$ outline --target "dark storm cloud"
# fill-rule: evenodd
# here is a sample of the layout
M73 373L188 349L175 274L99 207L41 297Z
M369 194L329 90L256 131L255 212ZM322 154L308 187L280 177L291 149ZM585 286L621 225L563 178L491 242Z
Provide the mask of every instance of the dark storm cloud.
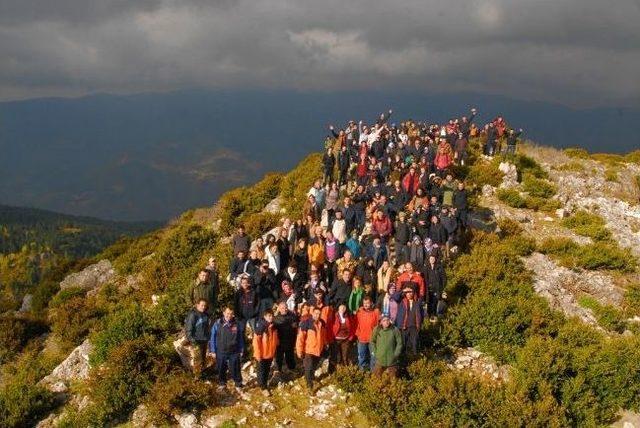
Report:
M291 88L309 90L415 88L432 91L475 91L531 99L551 100L574 105L620 104L640 98L640 9L638 1L550 0L381 1L245 0L135 0L0 1L0 98L77 94L95 91L134 92L198 86L221 87Z

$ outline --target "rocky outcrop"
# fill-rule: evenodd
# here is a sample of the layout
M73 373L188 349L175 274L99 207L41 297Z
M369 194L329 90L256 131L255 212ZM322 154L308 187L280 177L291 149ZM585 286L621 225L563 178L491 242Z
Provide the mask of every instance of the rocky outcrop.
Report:
M536 292L547 299L551 307L561 311L567 315L577 317L584 322L598 327L597 321L591 310L581 307L578 302L578 298L582 295L588 295L598 300L601 304L619 306L623 299L623 291L615 285L611 276L606 274L594 271L575 271L558 265L547 256L539 253L535 253L523 259L524 265L534 273L534 288Z
M17 312L22 313L30 312L32 308L32 302L33 296L30 294L26 294L23 298L23 300L20 308Z
M518 186L518 174L517 169L515 165L508 162L501 162L498 167L499 171L504 174L502 182L499 187L502 188L512 188Z
M497 381L508 381L510 377L509 366L500 366L489 356L471 347L467 348L458 349L455 354L453 359L449 364L450 367L460 370L466 370Z
M74 381L88 378L90 368L89 361L89 355L92 350L92 345L87 339L82 344L74 349L67 358L48 375L41 380L41 383L50 390L57 393L63 393L67 391L71 382Z
M68 275L60 284L61 291L68 288L81 288L89 291L100 287L113 279L116 274L114 269L109 260L102 260L99 262L89 266L79 272Z
M263 211L269 213L273 214L277 214L284 213L285 209L282 207L283 199L280 195L272 200L264 207Z

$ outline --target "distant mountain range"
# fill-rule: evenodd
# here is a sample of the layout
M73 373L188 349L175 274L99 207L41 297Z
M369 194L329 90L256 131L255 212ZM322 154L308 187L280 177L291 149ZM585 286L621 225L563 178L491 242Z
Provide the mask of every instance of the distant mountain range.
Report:
M526 138L557 147L580 146L592 151L625 152L638 148L640 141L636 131L640 108L577 110L549 103L520 101L494 96L472 94L358 93L236 92L193 90L179 92L130 95L96 95L73 99L53 98L0 103L0 202L12 205L40 207L66 213L122 220L167 219L191 207L212 204L224 190L252 182L270 170L288 170L311 150L320 148L327 131L321 124L352 118L373 119L379 112L392 108L398 117L443 121L454 115L463 115L472 106L479 108L478 122L484 122L501 113L516 127L524 128Z

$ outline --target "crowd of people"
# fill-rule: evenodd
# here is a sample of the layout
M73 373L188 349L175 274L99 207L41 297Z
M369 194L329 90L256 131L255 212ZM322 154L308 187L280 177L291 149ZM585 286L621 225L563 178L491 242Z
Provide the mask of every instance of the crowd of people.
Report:
M284 218L274 233L252 240L240 225L231 242L234 256L226 282L234 289L233 305L217 308L221 281L214 258L199 272L190 294L194 307L187 316L185 324L186 338L192 350L196 374L200 373L207 356L215 357L219 386L224 388L229 374L237 388L242 388L241 361L249 345L256 361L258 385L267 395L272 367L276 378L295 369L301 360L307 387L313 392L316 368L327 358L329 373L338 365L356 364L363 370L394 376L420 348L419 331L424 322L437 322L447 309L445 264L455 255L468 227L468 195L464 181L455 179L453 166L466 164L469 140L482 141L484 154L491 157L499 151L513 153L522 130L512 130L500 116L483 127L475 125L476 109L471 109L470 114L443 124L430 124L412 121L390 124L392 110L382 114L372 124L350 121L341 129L330 126L322 162L323 175L309 190L301 213L291 213L296 219ZM213 320L214 309L222 309L222 317Z

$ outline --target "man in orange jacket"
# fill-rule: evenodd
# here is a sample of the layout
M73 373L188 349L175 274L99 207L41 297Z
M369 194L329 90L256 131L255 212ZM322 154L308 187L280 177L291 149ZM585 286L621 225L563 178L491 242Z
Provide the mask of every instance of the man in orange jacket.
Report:
M373 308L373 304L370 297L365 297L363 300L363 306L359 308L356 314L356 330L355 334L358 341L357 347L358 355L358 365L361 369L372 370L375 364L369 349L369 343L373 329L377 326L380 319L380 312L377 308Z
M271 309L266 309L263 315L263 319L257 322L253 338L253 345L254 357L258 363L257 378L258 384L265 396L269 396L268 383L270 369L274 358L279 341L278 333L273 324L274 315Z
M327 346L326 338L327 336L327 327L325 323L321 318L321 309L315 306L312 311L312 317L300 323L296 344L296 352L299 358L303 360L306 384L310 394L313 394L313 384L315 371L320 361L323 352Z

